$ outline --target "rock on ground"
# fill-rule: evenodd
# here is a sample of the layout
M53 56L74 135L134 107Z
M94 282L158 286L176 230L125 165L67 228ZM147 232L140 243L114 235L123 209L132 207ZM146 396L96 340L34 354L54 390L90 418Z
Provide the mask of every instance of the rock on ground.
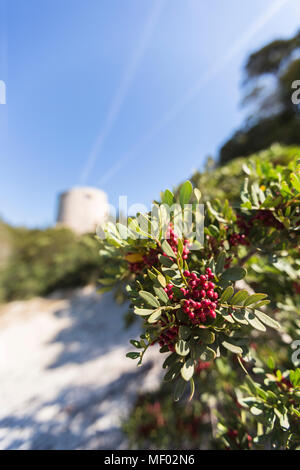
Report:
M9 303L0 309L0 449L111 449L126 448L126 441L121 430L121 422L129 411L138 393L142 391L157 388L161 377L161 360L155 347L151 348L143 367L137 368L136 362L125 357L126 351L134 349L129 343L129 339L138 337L139 326L136 322L130 329L124 329L123 316L126 306L116 306L111 294L98 295L92 287L86 287L66 294Z

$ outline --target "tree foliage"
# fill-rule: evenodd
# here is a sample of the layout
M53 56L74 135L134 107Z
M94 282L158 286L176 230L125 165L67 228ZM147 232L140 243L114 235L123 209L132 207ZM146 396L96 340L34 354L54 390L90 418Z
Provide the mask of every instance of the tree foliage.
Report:
M274 142L290 145L300 143L300 111L299 104L292 102L292 95L294 91L292 84L299 79L300 73L300 34L299 32L289 39L277 40L272 42L250 55L245 67L246 78L244 82L245 95L242 103L252 106L252 110L244 126L238 130L234 134L222 147L220 151L220 162L223 164L234 158L244 155L245 156L268 147Z

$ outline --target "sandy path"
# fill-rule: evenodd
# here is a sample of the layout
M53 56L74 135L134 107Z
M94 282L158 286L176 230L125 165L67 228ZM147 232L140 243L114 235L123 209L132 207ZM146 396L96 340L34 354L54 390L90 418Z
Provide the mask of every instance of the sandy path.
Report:
M122 314L126 307L120 307L115 304L110 293L99 297L92 288L83 288L59 298L35 299L29 301L13 302L1 308L0 317L0 449L113 449L126 447L126 443L120 429L120 420L128 411L138 391L157 387L161 369L156 350L151 348L145 367L137 368L135 361L125 358L126 352L133 348L128 343L129 339L136 337L139 330L137 323L127 331L123 329ZM152 368L154 358L156 363Z

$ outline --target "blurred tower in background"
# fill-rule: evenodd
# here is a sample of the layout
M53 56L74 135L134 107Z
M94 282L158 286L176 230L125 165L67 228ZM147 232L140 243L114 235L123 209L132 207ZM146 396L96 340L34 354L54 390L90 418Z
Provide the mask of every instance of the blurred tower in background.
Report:
M98 189L90 187L75 187L59 195L59 203L57 219L57 224L65 226L69 228L78 234L81 234L89 232L95 232L97 226L107 219L108 211L108 205L107 195L102 191Z

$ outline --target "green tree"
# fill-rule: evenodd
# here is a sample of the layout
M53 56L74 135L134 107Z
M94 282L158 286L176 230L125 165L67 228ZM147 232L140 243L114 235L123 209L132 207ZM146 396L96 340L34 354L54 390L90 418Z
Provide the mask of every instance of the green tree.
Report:
M219 159L222 165L236 157L248 155L268 147L275 142L283 144L300 144L300 105L292 101L292 95L295 90L292 86L295 81L300 79L300 31L290 39L275 40L249 56L245 68L246 77L243 84L244 92L243 105L252 105L251 112L243 126L235 132L233 136L221 147Z

